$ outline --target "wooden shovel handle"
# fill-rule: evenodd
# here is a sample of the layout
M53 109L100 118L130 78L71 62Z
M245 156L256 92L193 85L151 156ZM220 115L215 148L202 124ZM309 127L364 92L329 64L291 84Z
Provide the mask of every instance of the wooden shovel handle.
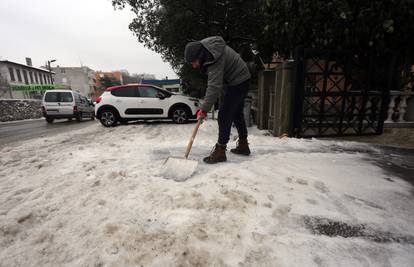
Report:
M197 122L197 123L194 129L193 130L192 134L188 143L187 148L185 154L185 158L187 159L190 152L196 135L201 124L201 120L200 118Z

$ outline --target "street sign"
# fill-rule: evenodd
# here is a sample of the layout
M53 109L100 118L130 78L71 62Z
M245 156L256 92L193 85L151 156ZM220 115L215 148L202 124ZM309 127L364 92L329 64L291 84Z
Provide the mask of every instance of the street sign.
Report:
M11 89L14 91L44 91L52 89L56 89L56 85L54 84L43 84L45 85L37 84L31 84L27 85L10 85Z

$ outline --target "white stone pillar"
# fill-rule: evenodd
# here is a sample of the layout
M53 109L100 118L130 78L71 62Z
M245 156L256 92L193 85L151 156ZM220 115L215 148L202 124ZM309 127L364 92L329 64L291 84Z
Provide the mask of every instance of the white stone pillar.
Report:
M391 98L388 108L388 116L385 122L387 123L391 123L393 122L392 117L394 113L395 101L395 100L397 96L395 96L391 95L390 98Z
M406 112L407 104L407 100L409 96L410 95L403 95L401 96L401 100L399 106L398 122L405 122L404 117Z

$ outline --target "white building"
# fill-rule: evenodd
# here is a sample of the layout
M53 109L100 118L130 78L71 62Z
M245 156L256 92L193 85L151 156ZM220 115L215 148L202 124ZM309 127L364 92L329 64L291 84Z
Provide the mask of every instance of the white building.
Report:
M58 66L52 69L55 73L55 83L58 88L62 88L69 89L76 91L90 98L94 95L95 89L95 71L86 66L80 67L62 67Z
M31 60L27 57L27 64L23 64L6 60L0 60L0 98L7 99L41 99L45 90L53 89L55 88L53 76L54 72L44 69L31 66Z

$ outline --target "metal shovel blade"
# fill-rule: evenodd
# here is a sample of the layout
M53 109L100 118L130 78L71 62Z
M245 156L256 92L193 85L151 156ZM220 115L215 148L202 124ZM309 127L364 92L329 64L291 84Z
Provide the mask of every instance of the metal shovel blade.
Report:
M193 160L189 160L185 158L183 158L169 157L165 162L160 171L160 173L164 178L168 179L172 179L176 181L184 181L191 177L192 175L195 171L197 167L198 163L198 161Z

